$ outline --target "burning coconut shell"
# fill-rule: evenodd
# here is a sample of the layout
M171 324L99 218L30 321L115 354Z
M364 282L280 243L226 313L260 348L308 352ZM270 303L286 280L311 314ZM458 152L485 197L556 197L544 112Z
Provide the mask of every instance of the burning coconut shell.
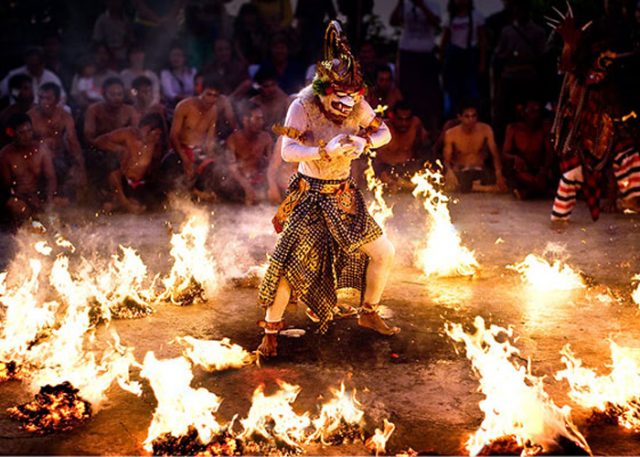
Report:
M592 455L574 442L562 436L558 436L555 446L546 450L539 444L529 442L522 444L515 436L511 435L497 439L483 447L477 455L482 456L519 455L525 455L529 456L536 455L552 455L581 456Z
M69 382L64 382L56 386L47 385L41 388L33 401L8 409L10 416L22 423L22 428L32 433L47 434L62 431L68 431L87 421L91 416L92 412L90 403L82 399L78 394L78 389L74 388Z
M153 451L153 455L160 456L173 456L186 455L209 456L227 456L242 455L242 443L234 438L226 432L218 435L209 443L203 444L200 439L197 431L194 427L190 426L186 435L176 437L170 434L163 434L152 442Z

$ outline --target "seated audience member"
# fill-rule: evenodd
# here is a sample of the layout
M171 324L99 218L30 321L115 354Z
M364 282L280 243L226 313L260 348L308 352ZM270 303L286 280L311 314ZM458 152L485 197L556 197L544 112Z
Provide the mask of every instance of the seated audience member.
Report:
M20 223L44 209L45 204L63 204L62 200L55 198L57 184L51 156L45 145L34 139L31 120L28 115L21 113L16 113L7 122L8 132L13 141L0 150L0 178L2 182L2 206L14 223ZM44 178L46 182L46 190L42 192L40 185Z
M379 178L393 189L406 188L413 188L410 179L422 166L428 155L429 141L429 136L422 123L418 117L414 115L409 104L405 102L398 102L394 107L387 123L391 133L391 141L376 151L374 162L374 168Z
M158 102L154 102L153 88L153 84L151 80L145 76L139 76L132 81L132 105L138 114L139 118L141 119L146 115L152 113L160 114L166 123L166 110L164 106Z
M380 114L386 117L386 112L396 105L403 97L399 89L393 84L393 77L391 69L388 65L379 66L376 72L375 84L369 88L366 95L366 99L373 109L382 112Z
M233 133L226 141L231 154L231 171L244 190L244 196L245 204L251 204L258 200L263 200L267 185L265 172L268 158L273 148L272 136L264 130L264 118L261 107L250 102L243 110L242 121L242 128Z
M53 83L44 83L39 90L38 104L28 112L32 122L33 130L36 139L46 146L51 155L58 185L57 193L67 198L75 197L81 189L86 186L86 179L84 157L77 135L74 121L71 115L64 110L59 104L61 92L60 87Z
M217 80L221 87L222 94L237 99L243 98L251 87L251 82L246 63L234 56L231 42L225 38L219 38L214 42L213 57L213 61L202 68L202 74L212 77Z
M288 189L289 183L291 176L297 172L298 163L294 162L285 162L282 158L281 154L282 140L282 135L277 140L270 156L267 171L268 193L268 198L271 203L277 205L281 203Z
M94 143L95 139L99 136L124 127L132 127L138 125L140 117L134 107L124 103L124 86L118 78L110 78L103 84L104 100L90 105L85 114L83 131L85 140L89 147L86 158L86 166L92 186L91 191L102 193L107 186L105 172L108 162L108 153L100 150ZM99 195L95 195L98 199L103 198Z
M91 104L103 100L101 87L98 83L96 76L96 67L95 62L91 59L87 58L81 65L78 73L73 78L71 88L71 95L78 108L83 112Z
M286 34L280 33L271 37L270 49L268 59L260 65L260 69L264 69L274 73L279 87L287 94L292 94L297 92L304 87L305 75L306 67L290 57L288 40Z
M127 96L127 99L133 99L136 97L132 94L133 82L140 77L145 77L151 82L152 98L152 103L155 104L160 102L160 85L158 77L153 71L145 67L145 53L142 47L133 46L129 49L128 58L129 66L120 72L120 78L123 82Z
M478 110L474 103L462 103L458 112L458 117L460 124L445 131L443 157L446 170L446 182L448 190L457 190L464 193L469 192L474 189L473 183L479 180L481 185L489 185L494 177L498 191L504 192L508 189L502 173L502 165L495 141L492 128L487 124L478 121ZM485 164L487 149L493 161L493 170L488 169ZM475 190L493 190L493 187L476 186Z
M9 95L9 81L15 74L26 74L31 78L33 90L37 89L43 84L49 82L55 83L62 88L61 99L61 103L63 106L66 100L66 95L60 79L57 75L45 68L44 54L41 48L33 47L27 50L24 56L25 65L11 70L0 83L0 98ZM36 91L34 101L37 102L37 93Z
M515 197L519 199L524 199L545 196L548 190L548 184L553 155L549 137L550 126L543 116L543 107L539 101L529 100L524 107L522 121L507 125L504 147L502 152L505 163L505 174Z
M238 126L235 111L230 97L219 93L216 104L217 114L216 134L219 139L224 140L233 132L237 130ZM203 83L205 76L199 73L195 78L195 95L198 96L203 92ZM215 82L218 87L222 87L217 77L208 74L207 78Z
M124 86L122 82L119 78L110 78L105 81L103 85L104 101L97 102L89 106L85 114L84 127L84 136L86 141L91 145L97 136L120 128L137 125L139 121L138 113L132 106L124 103Z
M180 45L173 45L170 50L169 55L169 67L161 71L160 80L162 93L169 107L174 107L177 103L186 98L193 96L195 92L194 81L196 74L196 69L188 66L184 50Z
M262 108L264 120L264 125L266 130L271 131L272 125L283 123L285 118L290 101L287 95L278 85L276 74L270 70L261 68L255 75L254 80L259 86L259 93L249 100Z
M203 78L201 95L183 99L176 107L170 133L170 144L175 154L163 165L168 168L172 168L177 165L181 166L187 182L187 187L197 196L206 200L214 197L207 194L202 187L201 178L208 166L222 159L215 156L217 139L216 132L216 127L218 116L217 102L220 95L218 82L211 78Z
M141 120L138 127L126 127L115 130L97 137L93 143L96 147L110 154L108 162L108 182L110 189L110 197L108 202L104 204L103 208L108 211L120 208L128 212L139 214L160 203L159 193L163 191L156 186L154 180L157 176L156 172L159 166L162 153L162 146L165 134L164 127L164 121L158 113L149 113Z
M11 138L7 137L4 128L9 118L17 113L27 113L33 107L34 97L32 82L31 77L25 74L16 74L9 80L10 101L10 105L0 112L0 147L11 142Z

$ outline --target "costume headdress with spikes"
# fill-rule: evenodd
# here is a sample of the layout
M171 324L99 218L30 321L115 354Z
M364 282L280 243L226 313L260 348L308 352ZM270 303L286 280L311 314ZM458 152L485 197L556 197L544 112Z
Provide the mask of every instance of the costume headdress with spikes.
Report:
M313 83L313 87L316 94L321 95L327 95L335 91L341 91L351 93L361 91L364 93L364 84L360 67L353 55L346 37L338 21L332 20L325 31L323 58L316 66L316 74Z

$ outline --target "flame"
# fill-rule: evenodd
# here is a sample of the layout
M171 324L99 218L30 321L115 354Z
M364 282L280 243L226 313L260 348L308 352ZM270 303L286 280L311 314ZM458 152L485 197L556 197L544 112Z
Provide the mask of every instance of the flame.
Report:
M448 207L449 198L437 188L441 187L443 183L443 177L441 173L426 169L412 176L411 182L416 186L412 193L414 197L424 197L423 205L430 217L431 221L428 237L417 251L416 256L416 266L427 276L469 276L474 275L479 266L472 251L462 245L460 237L452 223Z
M213 341L201 340L188 336L184 337L177 337L176 341L183 346L183 355L195 365L201 366L208 371L220 371L232 368L240 368L253 362L254 358L252 355L239 345L232 344L228 338L224 338L219 341Z
M607 412L615 416L619 424L625 428L640 432L640 348L631 348L618 346L614 341L610 341L610 347L612 364L608 365L610 369L609 374L600 376L593 370L582 366L582 361L576 357L568 344L561 349L562 361L567 367L554 375L559 380L566 379L570 387L569 397L582 407L595 409L601 412Z
M158 298L178 305L186 305L203 300L218 288L220 282L216 263L208 251L206 244L209 232L209 219L206 211L193 209L193 213L182 226L180 232L172 235L170 253L174 260L174 264L168 276L162 280L166 291Z
M640 305L640 274L636 274L632 279L632 282L637 282L637 286L635 290L632 293L632 300L638 305Z
M376 427L374 435L369 438L365 443L365 447L371 452L377 456L381 454L385 456L386 450L386 444L388 440L392 434L395 430L395 425L386 419L384 419L384 429L382 430Z
M374 200L369 203L368 210L369 212L380 227L381 227L384 231L387 219L393 216L392 208L388 206L383 196L385 185L380 179L376 177L372 162L372 158L368 157L368 166L364 173L367 183L367 189L373 193Z
M45 256L49 256L52 252L52 248L50 247L46 241L39 241L34 244L34 249L39 253Z
M551 263L542 257L537 256L529 253L521 263L506 266L511 269L521 274L522 280L529 286L540 292L580 289L586 287L583 279L580 274L575 271L568 265L561 260L556 258Z
M364 412L361 408L361 403L357 400L355 388L352 392L346 392L344 383L341 384L339 389L331 389L333 396L330 400L322 405L319 416L311 422L316 430L308 437L307 443L319 439L323 444L327 445L343 425L359 430L364 426Z
M467 357L471 362L480 382L479 390L486 396L478 405L484 414L484 419L479 429L467 440L466 447L471 455L478 455L486 446L505 438L514 439L523 450L522 454L550 452L558 446L560 442L568 440L584 450L590 452L588 445L583 437L570 420L570 407L558 408L544 390L542 378L531 375L530 368L509 360L515 356L519 356L519 350L510 344L509 340L513 335L513 329L507 329L494 325L487 328L483 319L479 316L474 319L475 333L465 333L461 324L446 323L445 328L446 334L455 341L464 343Z
M247 441L256 435L267 440L280 440L292 448L300 449L305 439L306 430L311 424L308 411L299 416L292 408L292 404L296 399L300 391L300 387L278 380L279 390L271 396L264 395L264 385L260 385L253 394L251 407L246 418L239 420L245 430L237 437Z
M2 275L2 286L3 292L0 296L0 303L5 307L5 311L0 336L0 362L14 362L21 365L25 359L30 346L38 337L44 329L52 326L55 322L55 314L60 305L55 300L43 303L38 299L41 295L39 277L42 270L42 264L39 260L29 259L30 276L22 283L13 287L5 285L6 273Z
M195 428L202 443L209 443L215 435L223 429L213 414L218 410L221 400L218 396L204 388L195 389L190 386L193 376L189 362L183 357L171 359L157 360L153 352L147 352L144 361L141 376L149 380L150 384L158 403L143 447L148 451L153 451L153 441L168 433L174 437L188 436L190 427Z
M122 318L143 316L149 314L153 311L151 304L155 299L154 293L155 277L150 284L146 284L148 277L148 271L146 265L134 249L126 247L119 246L122 256L113 255L108 266L97 271L92 272L91 277L95 277L96 289L94 291L96 300L100 303L105 313L109 313L116 317Z

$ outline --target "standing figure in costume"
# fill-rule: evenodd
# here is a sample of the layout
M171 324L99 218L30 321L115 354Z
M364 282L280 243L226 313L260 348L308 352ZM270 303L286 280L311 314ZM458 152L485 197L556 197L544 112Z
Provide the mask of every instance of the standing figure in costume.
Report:
M395 249L381 229L367 212L363 197L350 177L351 162L370 148L378 148L390 141L389 130L364 99L365 88L359 65L355 60L337 21L331 21L325 34L324 59L317 64L316 74L311 85L303 89L289 107L284 126L276 130L283 135L281 155L285 162L299 162L297 174L292 177L287 195L273 220L274 226L280 236L270 261L270 265L259 290L259 302L266 310L266 320L259 322L265 333L257 352L268 358L277 354L277 333L285 327L282 318L292 293L318 317L318 333L324 333L330 324L337 301L336 289L353 288L361 291L361 305L358 310L358 325L388 336L399 333L399 328L388 326L376 311L392 267Z
M552 131L552 137L556 151L559 156L562 175L554 201L551 219L554 224L567 222L576 203L577 193L581 188L594 221L598 219L600 212L600 198L604 181L608 171L612 171L611 181L614 195L617 189L619 207L640 210L640 156L633 124L636 115L629 103L629 90L633 90L633 86L625 83L628 71L624 68L637 55L629 38L630 32L620 1L610 0L605 3L606 16L578 29L569 3L566 15L561 14L559 19L548 18L550 24L562 38L564 42L560 65L565 74Z

